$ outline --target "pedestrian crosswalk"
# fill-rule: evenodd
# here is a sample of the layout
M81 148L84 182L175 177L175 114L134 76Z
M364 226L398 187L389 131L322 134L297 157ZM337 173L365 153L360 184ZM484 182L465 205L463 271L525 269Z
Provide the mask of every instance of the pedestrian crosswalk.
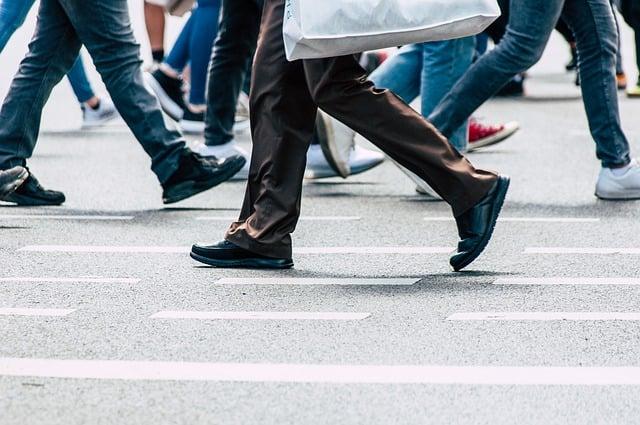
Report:
M640 386L640 367L614 367L506 365L465 364L358 364L214 362L99 360L6 357L0 359L0 376L120 380L317 383L368 384L479 385L519 385ZM179 308L169 305L146 312L136 319L159 325L167 332L179 326L214 326L227 322L251 329L260 322L282 326L286 323L313 331L327 323L345 327L375 326L381 317L398 313L351 305L346 308L301 308L293 302L291 308L259 309L190 309L181 304ZM317 277L235 275L231 277L217 277L210 280L211 287L241 290L284 291L298 287L321 295L324 290L345 290L350 287L389 291L415 290L424 277L388 277L368 278L355 276ZM467 311L454 303L436 319L440 325L467 326L470 321L480 326L505 327L506 323L553 322L640 322L640 311L599 311L595 309L577 309L573 311L538 311L499 309L494 304L490 310ZM555 287L576 286L576 292L590 286L614 286L619 290L640 285L640 276L582 277L568 275L558 276L538 276L498 277L490 281L496 290L510 291L525 286L540 287L539 291L553 291ZM187 254L191 247L178 245L26 245L17 250L21 252L80 254L85 253L130 254ZM401 255L450 254L455 248L444 246L302 246L294 248L294 255L352 255L357 257L368 255ZM146 280L137 277L71 276L16 276L0 276L0 284L6 288L23 283L88 285L95 284L134 285ZM73 309L61 308L29 308L0 305L0 315L10 324L13 317L67 317L79 320L96 306L84 304ZM523 247L519 253L526 255L571 254L606 255L618 254L629 255L640 254L639 248L555 247ZM506 217L500 220L506 223L551 223L585 225L602 222L598 217ZM301 220L313 222L345 222L363 220L362 216L308 216ZM199 216L196 221L231 221L231 216ZM450 217L424 217L425 222L453 222ZM123 216L106 220L130 220L135 217ZM59 219L55 215L41 218Z

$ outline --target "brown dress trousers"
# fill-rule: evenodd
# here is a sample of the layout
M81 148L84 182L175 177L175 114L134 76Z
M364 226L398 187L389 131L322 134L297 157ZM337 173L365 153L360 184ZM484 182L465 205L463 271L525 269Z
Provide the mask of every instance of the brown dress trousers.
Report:
M389 91L376 89L366 78L365 73L353 56L287 62L282 32L285 0L266 0L262 17L261 32L254 62L250 105L253 147L247 190L239 220L231 225L225 236L226 240L255 253L276 258L292 258L291 235L295 228L300 214L302 184L306 163L306 155L313 134L316 114L319 107L365 137L396 161L426 181L452 208L455 216L462 214L482 199L495 183L497 176L493 173L476 169L424 118Z

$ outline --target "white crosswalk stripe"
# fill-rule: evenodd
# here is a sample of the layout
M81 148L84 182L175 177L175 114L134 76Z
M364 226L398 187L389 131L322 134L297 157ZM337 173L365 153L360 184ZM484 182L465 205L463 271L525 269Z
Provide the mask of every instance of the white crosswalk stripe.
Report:
M615 278L586 278L551 277L547 278L498 278L492 283L495 285L640 285L640 278L627 278L623 277Z
M254 311L162 311L152 315L151 318L156 319L187 319L210 320L335 320L339 321L362 320L370 317L369 313L320 312L301 312L269 311L258 312Z
M59 277L0 277L0 282L33 283L102 283L109 284L113 283L132 284L139 283L141 279L129 278L109 278L87 277L67 277L63 278Z
M347 286L412 286L421 279L411 278L222 278L215 283L222 285L296 285L305 286L324 285Z
M619 254L626 255L640 255L640 248L613 248L615 247L607 248L583 247L529 247L525 249L525 254L582 254L605 255Z
M84 221L129 221L134 219L134 216L96 215L0 215L0 220L55 220Z
M500 222L531 223L597 223L601 221L599 218L594 218L564 217L501 217L497 220ZM434 217L425 217L424 220L428 222L455 222L455 218L448 216L436 216Z
M0 308L0 316L49 316L53 317L62 316L66 316L76 311L72 309L57 309L35 308Z
M640 386L640 367L545 367L527 366L523 367L412 365L343 365L248 363L224 363L145 361L70 360L15 358L0 358L0 376L120 380L185 381L311 383L368 384L495 385L523 386L527 385Z
M471 313L457 313L448 317L447 320L454 321L636 321L640 320L640 313L614 312L473 312Z
M173 253L180 254L189 253L192 247L180 246L108 246L86 245L32 245L20 248L18 251L23 252L51 252L74 253L161 253L168 254ZM337 254L411 254L415 255L428 254L447 254L452 252L454 248L446 247L419 247L397 246L367 247L350 247L304 247L294 248L294 255Z

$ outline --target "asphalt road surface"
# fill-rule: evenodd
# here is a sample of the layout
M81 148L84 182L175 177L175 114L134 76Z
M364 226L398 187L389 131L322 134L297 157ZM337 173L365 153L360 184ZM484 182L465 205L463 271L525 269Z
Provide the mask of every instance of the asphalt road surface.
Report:
M304 186L303 217L294 235L295 269L288 271L234 271L201 267L186 255L193 242L219 240L241 205L244 183L229 183L168 209L162 206L160 188L149 168L149 160L121 121L89 133L79 132L76 106L67 87L58 88L46 113L38 150L28 165L45 186L65 191L68 202L61 208L0 207L0 424L516 424L635 424L640 416L640 202L599 202L593 195L598 168L581 101L563 67L567 54L556 38L542 64L532 71L529 99L492 101L478 113L488 121L519 120L523 130L506 143L470 156L474 164L512 175L512 188L494 238L485 254L464 273L451 273L447 254L457 243L455 225L445 204L424 201L407 178L389 162L372 171L352 178L309 182ZM623 124L637 155L640 148L640 102L621 97ZM18 45L1 60L18 61ZM1 70L2 85L6 88L11 71ZM632 55L626 57L631 73ZM248 146L247 135L238 136Z

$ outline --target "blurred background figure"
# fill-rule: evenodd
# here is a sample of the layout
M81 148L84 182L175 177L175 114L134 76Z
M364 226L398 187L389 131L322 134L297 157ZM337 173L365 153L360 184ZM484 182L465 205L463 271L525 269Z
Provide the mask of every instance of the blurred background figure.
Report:
M188 133L204 133L204 115L206 108L205 92L208 68L213 44L218 32L218 28L221 0L199 0L168 55L151 74L147 75L147 80L157 96L164 111L180 124L181 129ZM184 98L184 84L183 73L188 64L190 67L190 84L188 102ZM159 56L157 44L155 50L152 42L152 50L154 57Z
M636 65L640 73L640 0L619 0L619 9L628 25L634 30L635 37ZM640 97L640 78L639 81L626 92L629 97L636 98Z
M83 118L82 128L90 128L100 126L117 117L117 112L111 100L107 97L102 98L96 95L86 75L82 59L79 55L73 66L67 75L69 81L82 110ZM0 54L16 30L23 24L26 17L36 0L0 0Z

